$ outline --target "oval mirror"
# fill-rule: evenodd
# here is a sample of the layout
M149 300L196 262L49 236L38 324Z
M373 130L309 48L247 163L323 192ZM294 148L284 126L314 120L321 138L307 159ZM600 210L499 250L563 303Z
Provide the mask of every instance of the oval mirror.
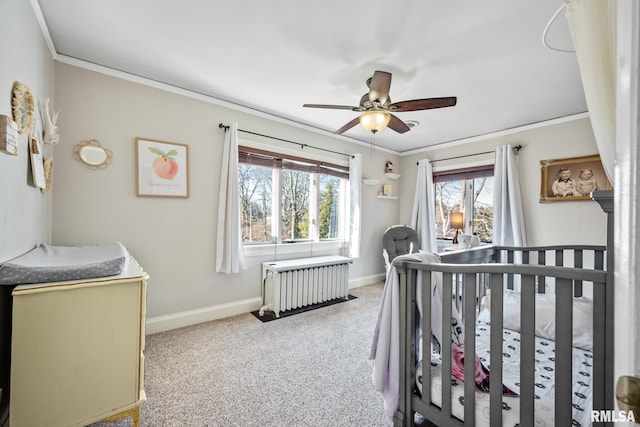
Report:
M91 169L102 168L106 167L107 165L111 163L112 152L109 150L101 146L99 142L95 140L91 140L89 141L84 141L74 147L74 153L75 157Z
M88 145L81 148L79 152L79 155L82 161L89 165L98 166L104 163L107 159L107 154L103 148Z

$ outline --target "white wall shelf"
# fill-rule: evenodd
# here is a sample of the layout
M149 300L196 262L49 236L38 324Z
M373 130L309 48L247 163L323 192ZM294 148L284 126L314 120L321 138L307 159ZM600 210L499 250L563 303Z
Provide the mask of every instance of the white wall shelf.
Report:
M399 179L401 175L394 173L386 172L385 175L386 178L395 180Z
M385 199L392 200L396 200L399 198L396 196L380 196L382 195L376 197L379 199Z

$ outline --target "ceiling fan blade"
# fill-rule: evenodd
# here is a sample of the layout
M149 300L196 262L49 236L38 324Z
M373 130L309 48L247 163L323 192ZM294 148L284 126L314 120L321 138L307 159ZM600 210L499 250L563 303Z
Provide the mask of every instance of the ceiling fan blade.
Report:
M373 101L377 101L384 105L387 101L389 97L389 93L391 81L391 73L380 71L375 71L369 83L369 100Z
M396 102L389 106L389 111L400 112L423 110L455 106L457 102L457 97L443 97L441 98L434 98L420 99Z
M396 116L392 114L391 113L391 118L388 127L395 131L399 133L404 133L410 130L409 126L401 120Z
M356 118L346 124L339 129L334 133L338 134L341 134L350 129L356 125L359 124L359 117L356 117Z
M303 107L317 108L334 109L348 110L355 111L359 111L359 107L340 105L335 105L315 104L304 104Z

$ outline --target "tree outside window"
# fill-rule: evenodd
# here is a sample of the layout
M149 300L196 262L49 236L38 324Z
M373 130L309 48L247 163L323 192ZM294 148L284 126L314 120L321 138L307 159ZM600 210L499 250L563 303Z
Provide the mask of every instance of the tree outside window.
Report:
M320 175L319 179L320 187L319 216L319 239L335 239L339 237L341 212L341 208L340 179L327 175Z
M241 213L242 234L243 242L273 242L272 231L272 170L269 168L244 164L239 164L239 190Z
M282 172L282 184L281 188L282 202L282 217L281 237L283 242L290 241L305 240L309 239L309 208L310 186L311 181L309 173L305 172L286 170Z

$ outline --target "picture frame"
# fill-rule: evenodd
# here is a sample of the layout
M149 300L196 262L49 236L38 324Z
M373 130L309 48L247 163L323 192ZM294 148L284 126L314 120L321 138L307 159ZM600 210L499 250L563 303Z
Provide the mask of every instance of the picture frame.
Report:
M164 197L189 198L188 148L186 144L136 137L136 169L137 185L136 196L141 197Z
M541 160L541 182L540 203L560 201L574 201L591 200L590 192L598 190L611 190L612 186L607 177L598 154L588 156L576 157L563 159Z

